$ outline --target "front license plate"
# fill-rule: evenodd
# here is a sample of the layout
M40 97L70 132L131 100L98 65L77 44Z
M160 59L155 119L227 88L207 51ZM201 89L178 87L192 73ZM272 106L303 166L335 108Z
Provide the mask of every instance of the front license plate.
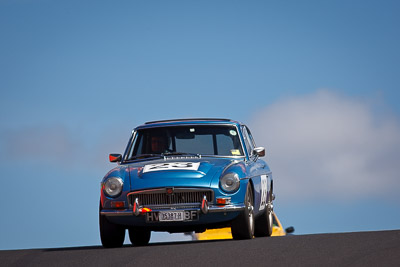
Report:
M197 221L199 218L199 212L194 210L188 211L176 211L174 210L172 211L149 212L146 213L146 221L149 222L165 222L184 221Z
M162 211L160 212L159 213L159 221L184 221L184 211Z

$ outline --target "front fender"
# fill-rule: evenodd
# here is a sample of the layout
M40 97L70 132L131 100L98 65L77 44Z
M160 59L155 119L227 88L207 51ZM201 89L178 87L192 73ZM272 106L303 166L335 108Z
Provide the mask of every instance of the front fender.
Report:
M104 177L101 182L100 203L101 207L104 208L110 208L111 206L111 201L124 201L127 206L128 204L126 195L130 190L130 177L129 172L127 167L123 166L118 166L108 172ZM104 184L106 180L111 177L118 177L122 179L123 183L123 188L121 194L118 196L113 198L106 195L105 196L104 189Z

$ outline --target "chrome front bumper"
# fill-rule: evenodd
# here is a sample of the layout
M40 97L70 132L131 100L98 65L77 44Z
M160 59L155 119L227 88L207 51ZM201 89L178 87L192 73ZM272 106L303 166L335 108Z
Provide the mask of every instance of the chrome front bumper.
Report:
M217 213L234 212L241 211L245 209L245 205L244 204L236 205L230 204L228 205L219 206L215 205L209 205L207 211L205 212L201 207L197 208L189 208L185 209L184 207L178 209L181 210L193 210L201 212L202 214L213 213ZM99 213L102 215L109 216L138 216L142 214L144 213L140 212L140 207L136 208L136 213L134 212L135 208L135 206L133 209L111 210L103 210ZM167 210L169 210L165 208L163 209L151 209L151 212L158 212ZM177 210L175 209L169 209L172 210Z

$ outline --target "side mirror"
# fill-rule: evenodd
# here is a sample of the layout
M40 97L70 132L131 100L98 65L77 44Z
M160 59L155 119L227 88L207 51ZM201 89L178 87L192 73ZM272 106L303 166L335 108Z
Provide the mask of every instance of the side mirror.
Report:
M253 153L258 156L260 157L264 157L265 155L265 148L263 147L256 147L255 149L254 147Z
M109 154L109 161L112 162L121 162L122 158L122 155L120 154Z
M295 231L294 227L291 226L285 229L285 230L287 234L290 234L294 232Z

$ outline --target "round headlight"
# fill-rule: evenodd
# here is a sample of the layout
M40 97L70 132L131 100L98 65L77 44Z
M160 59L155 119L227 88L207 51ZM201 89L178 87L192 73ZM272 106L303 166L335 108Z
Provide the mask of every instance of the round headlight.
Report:
M238 174L234 173L227 173L229 174L225 174L221 179L220 177L220 185L223 190L227 192L231 193L235 191L239 188L240 184L240 180L238 176Z
M112 177L108 179L107 179L104 186L104 191L108 196L113 197L114 197L120 194L122 190L123 186L123 182L121 178L116 177Z

